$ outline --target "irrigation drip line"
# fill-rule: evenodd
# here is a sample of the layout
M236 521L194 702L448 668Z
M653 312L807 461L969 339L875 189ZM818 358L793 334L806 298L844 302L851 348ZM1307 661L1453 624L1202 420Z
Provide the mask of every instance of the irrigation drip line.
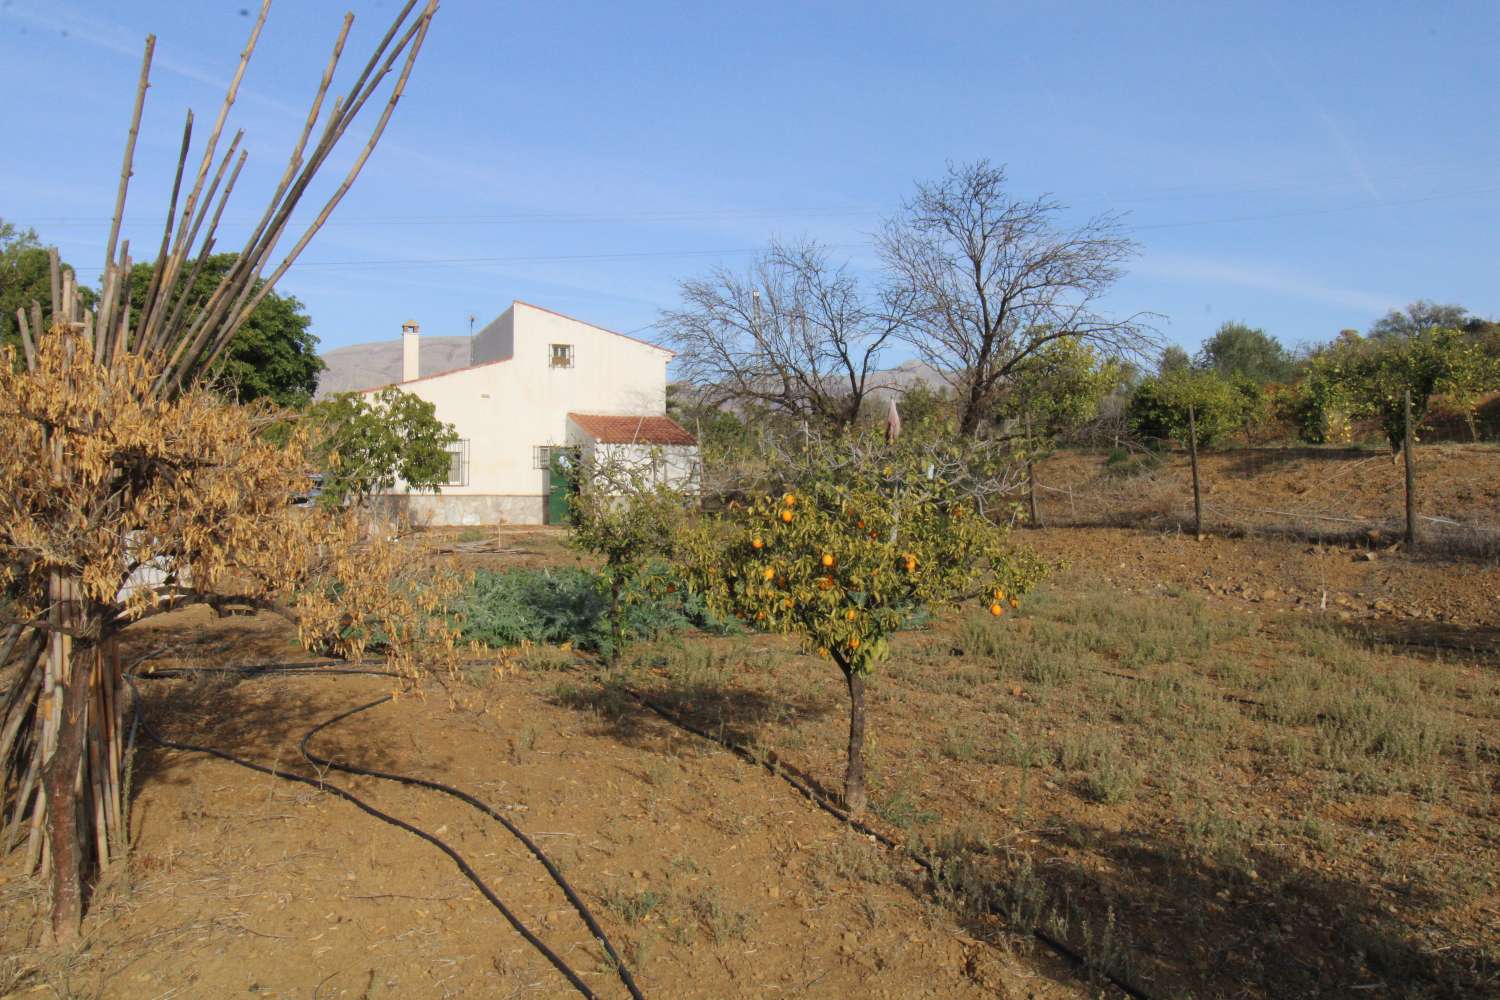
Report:
M544 867L563 892L582 920L610 957L622 981L635 1000L645 1000L626 965L584 902L555 865L534 841L509 819L489 805L462 790L436 781L347 764L342 764L313 753L308 745L313 736L325 729L354 715L392 701L389 695L335 716L309 730L302 739L298 747L304 757L315 766L353 774L378 778L437 791L464 802L498 822L524 845L527 849Z
M783 761L771 751L759 756L748 748L718 736L679 717L675 713L627 685L621 684L618 689L672 725L721 746L747 762L760 767L789 784L811 802L854 830L907 857L925 871L935 882L939 880L937 865L927 857L851 815L835 803L804 774ZM1065 942L1040 928L1033 928L1031 934L1055 953L1081 968L1087 968L1087 958ZM1152 1000L1147 993L1114 973L1103 971L1103 978L1134 1000ZM986 907L993 915L1004 917L996 905L987 902Z
M156 732L142 717L139 692L131 675L125 676L132 689L133 722L147 738L165 748L209 755L267 775L303 784L333 794L369 815L427 841L447 855L460 871L523 938L555 967L582 997L597 1000L597 994L554 952L514 914L459 853L435 835L380 810L346 790L321 780L253 762L216 747L192 744L170 739ZM320 730L350 716L393 700L390 695L344 712L314 727L305 734L300 747L311 764L434 789L458 797L498 820L542 862L611 959L634 1000L644 1000L629 971L587 907L540 848L504 817L462 791L422 779L336 764L310 754L305 747L309 739ZM294 669L276 670L277 664L260 664L246 672L306 674L299 664L281 664ZM349 669L339 673L365 673L380 676L390 675L388 671ZM231 668L222 668L229 672L241 672Z

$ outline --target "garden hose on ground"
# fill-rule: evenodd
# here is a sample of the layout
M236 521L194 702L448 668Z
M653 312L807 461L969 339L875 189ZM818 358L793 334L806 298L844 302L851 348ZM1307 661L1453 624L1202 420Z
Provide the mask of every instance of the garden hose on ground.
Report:
M390 695L349 710L321 723L306 733L298 746L305 759L317 767L388 780L438 791L462 801L498 822L524 845L527 849L544 867L569 900L591 933L605 950L618 971L620 978L635 1000L644 999L627 967L586 905L555 865L532 839L500 812L471 795L449 785L425 779L340 763L313 753L308 747L310 739L319 732L349 717L390 701Z
M938 876L937 866L932 860L847 813L808 776L771 753L761 755L688 722L668 708L623 683L619 690L671 725L717 745L788 783L809 801L850 828L911 859L936 883ZM391 700L387 697L328 719L305 734L301 744L303 755L315 765L432 788L460 798L505 825L546 866L590 928L615 961L623 981L636 1000L641 996L623 963L572 890L538 848L505 818L464 792L421 779L340 765L308 753L307 743L318 731L354 714ZM166 668L145 677L168 677L200 672L245 673L252 676L273 673L304 674L326 672L314 664L266 663L246 667ZM386 818L342 790L296 775L284 774L208 748L178 746L174 748L210 753L254 769L328 789L380 818ZM1062 940L1040 928L1032 928L1031 935L1061 957L1080 968L1088 968L1087 958ZM1122 977L1104 970L1102 977L1133 1000L1152 1000L1146 992ZM527 939L543 947L477 880L477 876L469 876ZM389 820L436 844L464 867L462 860L444 844L396 819ZM365 673L388 676L389 671L338 669L337 673ZM561 962L549 954L549 959L562 970ZM161 743L157 735L146 729L148 736ZM992 903L989 910L1003 917Z
M174 741L156 732L142 717L140 695L133 676L125 675L133 694L133 722L148 738L164 748L210 755L267 775L307 785L340 797L369 815L423 839L443 851L518 933L557 969L583 997L598 1000L589 986L512 912L459 853L435 835L373 807L346 790L320 780L255 763L218 748ZM475 798L448 786L412 777L336 764L308 753L306 743L318 731L341 720L390 701L390 695L332 717L306 733L301 744L308 761L320 766L433 789L457 797L497 820L540 860L613 962L619 976L634 1000L645 1000L631 974L585 904L543 852L511 822ZM310 674L323 672L344 674L363 673L389 677L389 671L349 669L323 671L298 664L262 664L246 668L216 668L209 672L244 673L251 676L268 673ZM161 671L144 677L177 676Z

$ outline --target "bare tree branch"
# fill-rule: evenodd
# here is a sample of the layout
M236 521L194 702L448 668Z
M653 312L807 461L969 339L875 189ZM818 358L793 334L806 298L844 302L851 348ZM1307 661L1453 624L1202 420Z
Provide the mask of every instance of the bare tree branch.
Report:
M1063 206L1046 196L1024 201L1007 194L1005 170L983 161L949 167L946 177L935 183L921 185L900 216L887 222L876 240L883 259L910 298L911 318L901 335L951 385L959 401L960 432L975 435L1003 385L1017 368L1049 341L1074 336L1109 355L1135 356L1155 345L1145 313L1118 320L1098 312L1099 299L1120 279L1123 264L1138 253L1138 245L1123 233L1117 216L1101 214L1072 229L1061 228L1056 221Z
M742 274L719 268L706 277L682 282L683 308L663 313L662 325L677 350L681 375L714 402L755 404L835 432L855 422L864 399L878 384L880 356L908 318L910 295L882 288L871 300L845 264L834 265L823 248L814 242L785 244L776 242Z

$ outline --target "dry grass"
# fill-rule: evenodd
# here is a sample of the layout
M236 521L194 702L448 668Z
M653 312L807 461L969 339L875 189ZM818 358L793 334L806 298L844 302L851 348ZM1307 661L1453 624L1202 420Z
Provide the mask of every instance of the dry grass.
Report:
M1500 679L1492 664L1399 652L1350 635L1336 620L1266 621L1164 588L1150 597L1125 593L1066 573L1012 617L961 618L902 638L872 684L870 764L876 820L938 859L942 898L969 914L1002 914L1009 930L1049 929L1087 953L1094 972L1131 970L1158 995L1312 996L1373 982L1408 996L1465 996L1500 988L1500 852L1490 835L1500 770ZM700 720L774 751L836 790L846 706L837 673L764 637L695 641L638 651L634 677ZM886 877L845 843L825 862L838 877Z

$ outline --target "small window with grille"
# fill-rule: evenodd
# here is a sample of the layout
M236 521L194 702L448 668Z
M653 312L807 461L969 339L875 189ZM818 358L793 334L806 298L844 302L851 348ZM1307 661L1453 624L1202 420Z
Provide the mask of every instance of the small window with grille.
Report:
M550 344L550 368L574 368L574 346L570 344Z
M461 439L446 449L449 460L449 468L446 481L441 484L448 486L466 486L469 472L469 439Z

